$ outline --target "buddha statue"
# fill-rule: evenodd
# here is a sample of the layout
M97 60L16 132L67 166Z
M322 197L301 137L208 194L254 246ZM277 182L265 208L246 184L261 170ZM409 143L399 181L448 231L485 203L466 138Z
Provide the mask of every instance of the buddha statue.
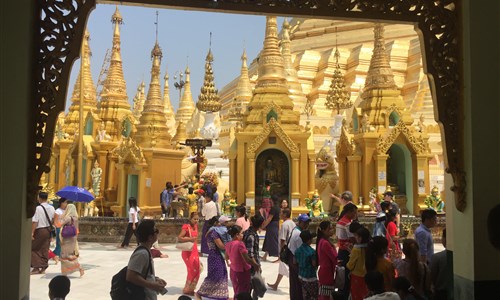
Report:
M96 160L90 174L92 179L92 188L94 192L95 197L98 197L100 194L100 188L101 182L102 170L99 165L99 164Z
M263 173L263 180L264 182L268 181L272 183L281 183L280 177L278 172L276 168L274 167L273 162L270 158L266 162L265 167Z
M430 209L434 210L439 213L443 212L444 206L445 205L439 194L439 189L435 185L431 191L431 195L430 195L426 198L424 202L427 206Z
M375 187L370 190L369 195L370 200L369 204L371 212L376 212L378 213L382 211L378 197L377 193L377 189Z

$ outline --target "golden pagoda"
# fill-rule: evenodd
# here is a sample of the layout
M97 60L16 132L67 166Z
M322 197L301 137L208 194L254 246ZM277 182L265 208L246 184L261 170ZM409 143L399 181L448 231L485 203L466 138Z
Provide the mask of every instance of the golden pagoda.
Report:
M138 124L135 139L138 145L144 148L171 148L171 137L168 131L166 116L164 112L164 104L161 96L160 83L160 67L162 55L161 49L157 42L156 42L151 52L152 63L151 74L151 79L147 96L142 114Z
M177 148L179 147L179 143L184 143L185 141L188 137L186 131L186 126L183 121L180 121L177 127L175 136L172 139L172 144L176 145L176 149Z
M190 71L189 67L186 67L185 74L185 79L184 92L180 101L178 109L175 116L177 124L181 121L186 124L190 121L192 116L195 109L195 105L192 96L191 88L190 83Z
M314 191L314 149L308 141L311 133L299 125L300 117L299 112L293 110L294 104L288 93L288 88L285 73L283 59L279 49L276 17L266 17L266 32L263 49L260 56L258 70L258 77L253 96L248 106L248 113L245 117L243 129L235 134L235 140L229 151L230 167L230 191L235 191L239 203L244 202L251 207L259 208L261 204L264 184L267 179L271 182L272 194L281 199L292 199L292 208L295 213L300 212L301 200L307 197L309 192Z
M90 36L89 32L85 30L84 38L82 43L83 51L83 56L81 59L81 67L83 70L79 72L75 83L71 99L71 104L67 115L65 118L65 132L72 138L78 130L79 126L79 114L81 97L80 92L82 84L84 89L83 96L83 105L84 125L87 132L86 134L92 135L92 122L91 120L87 126L88 114L90 111L91 117L95 118L97 110L97 96L95 86L91 74L90 63L91 51L89 45L89 40ZM83 74L83 85L81 82L81 74Z
M290 31L290 25L288 22L287 18L285 18L282 28L281 50L284 62L285 73L288 86L289 94L294 104L294 109L300 113L302 113L306 104L307 100L305 95L302 90L302 87L299 81L297 71L293 66L291 50Z
M394 79L393 72L389 63L389 58L385 47L384 28L383 24L376 24L374 30L374 48L362 96L362 100L353 111L353 133L352 137L344 122L339 141L337 145L337 158L339 165L339 190L349 190L353 192L355 201L360 197L367 200L356 203L367 208L370 190L375 186L379 193L383 193L387 186L391 186L396 201L400 206L403 213L419 213L420 207L425 207L424 201L429 189L429 169L430 149L427 135L411 125L414 121L406 108Z
M101 94L100 110L99 115L105 126L106 133L110 136L112 141L118 142L123 136L128 137L133 133L133 125L135 122L128 99L125 79L123 74L121 53L120 26L123 22L123 19L117 6L111 20L114 26L112 50L109 69L105 80Z
M169 95L169 86L168 82L169 78L168 72L169 71L165 70L164 82L163 99L164 113L167 120L166 124L169 130L169 134L173 136L175 135L176 127L175 115L174 110L171 103Z
M199 110L207 113L211 113L220 111L222 105L221 105L217 90L215 87L213 69L212 70L213 55L210 48L208 53L207 53L205 65L205 73L203 86L201 87L200 92L196 106Z

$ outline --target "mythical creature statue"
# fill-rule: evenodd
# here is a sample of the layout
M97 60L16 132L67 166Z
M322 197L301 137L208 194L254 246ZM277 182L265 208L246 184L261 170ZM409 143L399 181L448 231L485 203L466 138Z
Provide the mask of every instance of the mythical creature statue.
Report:
M227 190L224 194L224 198L222 204L222 208L224 215L231 217L234 217L234 211L237 204L235 199L231 197L231 193L228 191Z
M427 205L429 209L432 209L439 213L443 212L444 205L444 201L441 198L439 194L439 189L435 185L431 191L431 195L430 195L425 199L424 203Z
M328 151L329 147L323 147L318 153L315 160L316 166L317 171L315 175L315 187L322 199L330 199L329 195L333 193L337 193L338 188L337 186L338 180L338 176L335 168L333 155ZM328 211L333 208L333 203L325 203L325 209Z
M313 196L312 194L312 198L307 198L305 199L306 203L306 206L309 210L309 216L312 217L324 217L328 215L324 212L323 205L323 203L318 193L318 190L315 190Z

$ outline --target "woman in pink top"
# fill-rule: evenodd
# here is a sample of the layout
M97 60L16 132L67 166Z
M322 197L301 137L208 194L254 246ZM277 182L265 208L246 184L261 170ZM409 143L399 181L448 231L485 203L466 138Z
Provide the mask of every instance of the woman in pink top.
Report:
M243 206L237 206L235 209L236 213L237 221L236 219L235 225L237 225L241 227L242 229L242 233L244 233L250 226L250 222L246 213L246 208Z
M248 255L248 251L245 245L242 241L243 235L241 226L235 225L230 228L228 232L233 240L225 245L226 252L225 253L225 259L230 261L230 278L233 286L235 298L238 294L245 293L249 293L251 290L251 274L250 270L252 265L257 272L260 267L255 260L250 258Z
M334 279L335 270L337 265L337 251L335 247L331 242L330 239L334 233L334 229L332 226L330 221L322 221L319 225L317 233L317 244L316 248L319 266L318 276L319 282L319 295L318 300L329 300L335 288L334 287L335 280Z

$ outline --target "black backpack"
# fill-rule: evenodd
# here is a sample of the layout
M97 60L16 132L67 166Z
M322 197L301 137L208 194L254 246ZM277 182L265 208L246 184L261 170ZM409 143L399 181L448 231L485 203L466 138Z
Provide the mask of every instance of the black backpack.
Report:
M112 278L110 295L112 300L138 300L145 299L145 292L144 288L136 285L127 281L126 278L128 267L127 265L116 274ZM149 249L143 246L138 246L134 251L134 253L140 249L144 249L148 251L149 259L149 263L145 278L146 279L152 268L151 263L151 255Z

